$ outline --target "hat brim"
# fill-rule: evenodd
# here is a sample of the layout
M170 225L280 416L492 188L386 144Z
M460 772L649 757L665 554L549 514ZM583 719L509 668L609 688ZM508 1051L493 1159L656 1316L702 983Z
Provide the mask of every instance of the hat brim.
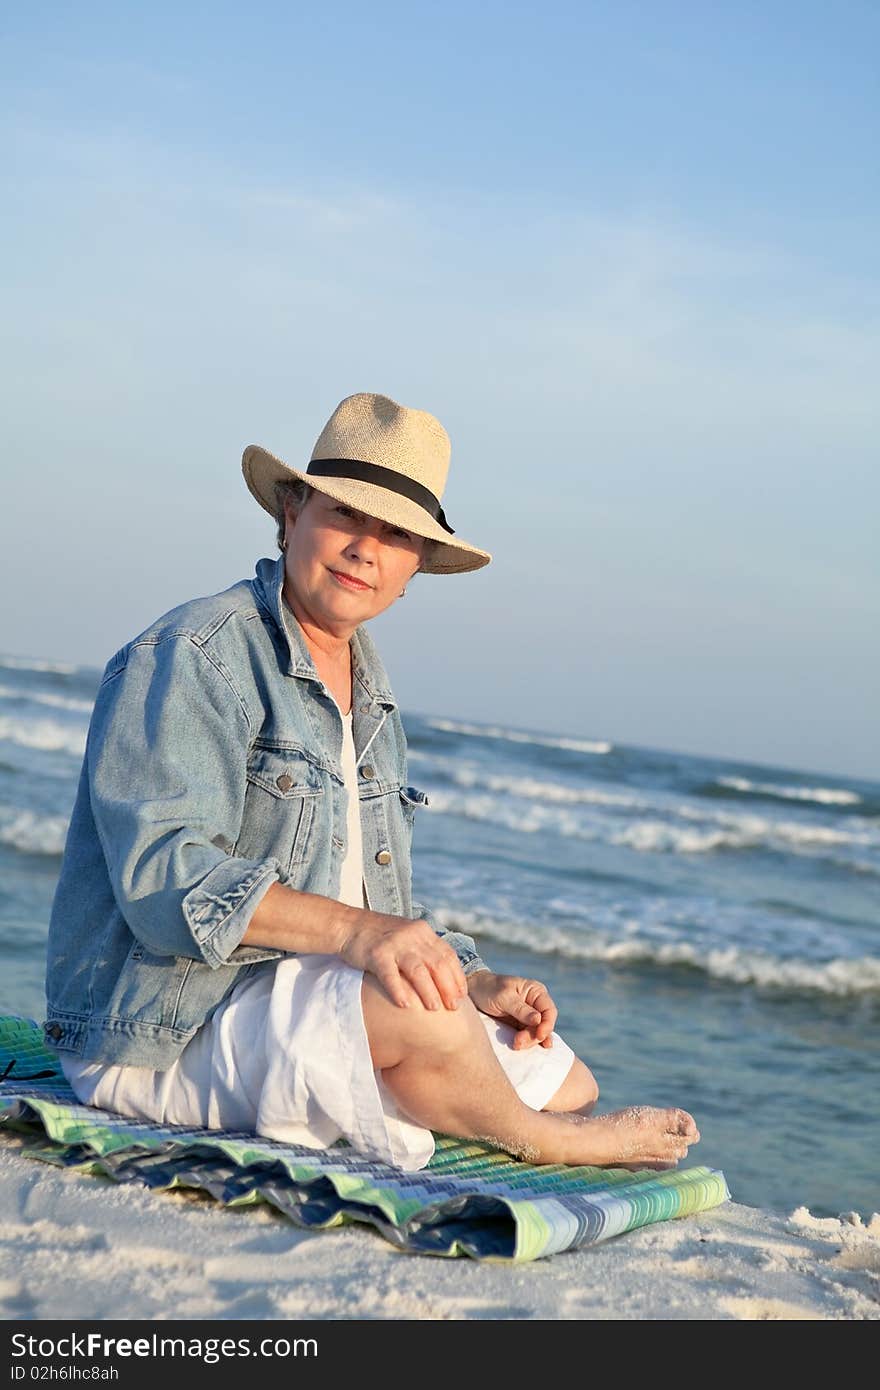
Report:
M242 456L242 470L248 489L262 508L275 518L276 514L275 484L280 481L302 480L316 490L361 512L437 542L432 554L421 567L421 572L443 574L465 572L481 568L491 561L491 554L459 539L452 541L449 533L421 507L410 499L377 485L353 479L317 477L293 468L259 445L248 445Z

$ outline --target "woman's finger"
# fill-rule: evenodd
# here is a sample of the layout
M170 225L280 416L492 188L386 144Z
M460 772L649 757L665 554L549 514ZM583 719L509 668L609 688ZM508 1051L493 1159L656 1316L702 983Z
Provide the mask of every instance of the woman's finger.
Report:
M444 1007L448 1009L456 1009L461 999L467 995L467 983L457 957L450 960L443 956L433 968L434 980L441 996Z
M467 981L456 952L442 941L424 922L410 924L415 930L415 935L407 928L408 937L400 942L402 962L407 956L425 963L443 1008L455 1008L457 999L467 994Z
M400 965L405 975L411 980L426 1007L454 1009L460 997L467 993L467 984L457 956L451 949L442 946L435 936L426 948L420 943L401 958Z
M541 981L531 980L526 982L527 987L524 992L525 999L535 1008L542 1010L552 1005L552 999L546 986Z
M421 1003L419 996L408 981L403 976L394 963L390 964L377 964L371 973L377 978L391 1000L397 1007L413 1007Z
M444 978L449 981L451 994L450 1005L454 1007L454 999L468 996L468 983L462 965L455 951L448 947L442 947L441 965Z
M558 1018L558 1011L555 1005L547 995L547 1002L541 1009L541 1021L538 1027L538 1035L541 1042L550 1035L554 1029Z
M519 998L515 998L506 1002L507 1012L517 1025L535 1028L542 1022L542 1014L529 1003Z
M438 1010L444 1007L444 1002L430 967L425 960L406 960L401 963L401 970L413 988L424 1007L430 1010Z
M550 994L545 985L539 981L528 981L525 997L527 1003L542 1014L542 1021L546 1028L549 1023L549 1032L555 1025L558 1012Z
M541 1023L538 1027L538 1036L542 1042L549 1037L553 1031L558 1017L558 1011L555 1006L552 1006L544 1015Z
M420 921L403 924L383 933L370 952L367 965L381 981L399 1006L418 1004L433 1010L443 1007L455 1007L454 1000L459 993L466 994L467 984L457 956L451 948L444 946L434 932L424 923Z

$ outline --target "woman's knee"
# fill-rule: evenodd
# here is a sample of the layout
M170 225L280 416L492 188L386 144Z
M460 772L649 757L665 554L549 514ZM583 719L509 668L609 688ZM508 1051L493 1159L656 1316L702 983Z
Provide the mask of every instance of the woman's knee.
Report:
M469 998L461 998L455 1010L444 1009L432 1010L416 1005L403 1009L392 1001L379 981L365 972L361 992L363 1016L374 1068L383 1069L395 1066L406 1057L420 1051L428 1051L436 1056L464 1048L479 1025L477 1010Z
M587 1114L595 1105L599 1096L599 1088L593 1073L580 1059L575 1058L561 1086L543 1108L548 1111L561 1111L565 1112L580 1111Z

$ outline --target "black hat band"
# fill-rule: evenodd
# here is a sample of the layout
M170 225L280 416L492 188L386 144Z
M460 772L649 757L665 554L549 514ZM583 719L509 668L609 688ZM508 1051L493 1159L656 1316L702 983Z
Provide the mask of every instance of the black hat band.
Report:
M451 535L455 534L453 528L447 522L440 502L430 490L413 479L394 470L365 461L348 459L320 459L310 461L306 473L314 476L344 478L370 483L408 498L423 509Z

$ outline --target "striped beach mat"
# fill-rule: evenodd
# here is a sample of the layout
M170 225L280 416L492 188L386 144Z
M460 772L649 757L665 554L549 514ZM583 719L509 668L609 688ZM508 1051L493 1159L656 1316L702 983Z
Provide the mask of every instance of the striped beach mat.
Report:
M331 1229L354 1222L370 1223L398 1248L417 1253L522 1263L595 1243L646 1225L707 1210L730 1198L723 1172L705 1167L653 1171L526 1164L490 1146L436 1134L436 1151L426 1168L410 1174L360 1155L343 1141L324 1151L284 1144L252 1135L140 1122L79 1104L65 1079L55 1054L46 1049L34 1020L0 1015L0 1122L24 1137L24 1152L31 1158L160 1190L178 1187L199 1188L229 1207L267 1202L305 1229Z

